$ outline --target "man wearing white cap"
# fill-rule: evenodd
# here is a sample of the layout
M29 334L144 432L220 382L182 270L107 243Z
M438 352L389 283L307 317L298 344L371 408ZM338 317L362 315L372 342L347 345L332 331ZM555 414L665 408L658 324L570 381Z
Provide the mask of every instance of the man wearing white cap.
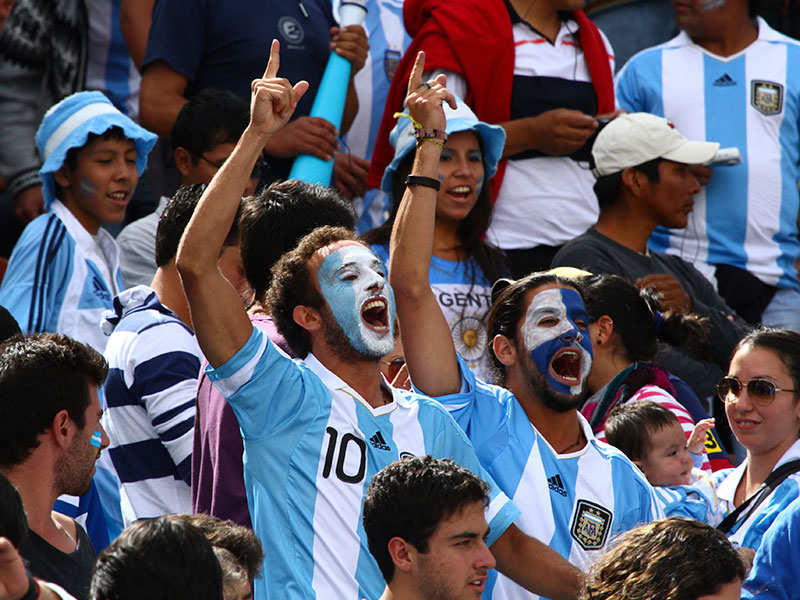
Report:
M685 227L700 185L688 166L709 162L720 147L717 143L688 141L668 120L645 113L635 113L620 116L610 123L598 135L592 151L597 180L594 186L600 209L599 221L584 234L564 246L554 259L553 266L575 266L598 274L605 273L619 274L641 287L650 287L661 296L662 309L697 313L710 319L713 344L708 348L714 363L697 360L685 354L674 352L659 355L659 362L669 370L687 381L701 397L712 396L718 370L726 366L733 347L748 326L728 307L707 279L689 263L678 257L653 251L647 246L650 235L658 225L673 228Z
M800 200L797 184L800 179L800 120L797 115L800 110L800 42L772 29L758 14L761 2L754 0L672 0L676 21L682 31L672 40L636 54L617 75L616 92L620 107L630 111L646 111L672 120L686 135L699 139L715 139L724 147L737 147L741 153L741 162L718 168L695 196L695 209L685 229L655 229L650 247L689 260L712 281L728 304L748 322L800 331L800 297L798 219Z

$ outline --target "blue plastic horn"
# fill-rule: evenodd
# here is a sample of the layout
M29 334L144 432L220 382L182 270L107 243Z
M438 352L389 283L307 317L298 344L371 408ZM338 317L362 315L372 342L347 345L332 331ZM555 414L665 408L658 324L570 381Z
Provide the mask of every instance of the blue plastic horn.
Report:
M352 66L348 60L333 52L330 56L310 112L310 117L321 117L333 124L338 131L341 125ZM334 163L333 159L326 161L311 155L301 154L295 160L289 175L289 179L297 179L310 183L329 185L332 179ZM365 0L355 1L342 1L340 9L341 27L363 24L367 11L364 5Z

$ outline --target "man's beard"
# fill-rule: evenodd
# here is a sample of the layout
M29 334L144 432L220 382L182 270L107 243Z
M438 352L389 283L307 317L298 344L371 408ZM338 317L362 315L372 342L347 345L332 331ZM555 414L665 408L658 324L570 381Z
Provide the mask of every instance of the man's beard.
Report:
M524 379L528 381L531 390L539 399L545 407L555 412L561 413L581 408L587 398L586 381L583 382L581 392L575 395L565 394L554 391L550 386L546 376L542 374L525 349L517 344L517 352L521 359L520 363Z
M359 362L370 361L374 362L380 359L382 356L374 356L362 353L354 347L341 326L336 319L329 307L325 304L322 309L323 314L324 338L327 344L338 358L346 362Z
M96 459L99 450L93 446L85 449L86 440L76 434L69 448L57 459L54 471L57 477L56 488L60 494L65 494L77 496L81 496L89 492L91 486L92 476Z

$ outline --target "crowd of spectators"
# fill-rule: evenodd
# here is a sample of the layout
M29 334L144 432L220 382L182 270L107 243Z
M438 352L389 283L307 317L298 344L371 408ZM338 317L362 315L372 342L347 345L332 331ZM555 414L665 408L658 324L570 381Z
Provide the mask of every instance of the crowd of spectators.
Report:
M795 583L800 490L800 45L794 0L626 0L356 0L368 9L363 24L339 26L343 0L270 0L257 6L242 0L0 0L0 218L7 257L0 262L0 600L140 598L418 600L429 598L799 598ZM311 113L331 53L351 64L342 102L341 128ZM331 163L330 182L286 179L300 154ZM636 18L636 36L621 23Z

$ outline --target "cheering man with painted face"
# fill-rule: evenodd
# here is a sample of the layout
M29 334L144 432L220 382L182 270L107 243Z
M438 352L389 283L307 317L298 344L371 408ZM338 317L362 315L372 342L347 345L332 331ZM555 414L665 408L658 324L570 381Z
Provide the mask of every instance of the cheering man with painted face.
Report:
M397 294L397 308L409 372L416 389L443 402L471 439L479 459L500 487L523 511L515 523L522 531L544 541L575 565L585 568L616 534L660 516L650 485L621 452L595 439L589 425L577 410L585 399L584 387L592 364L589 320L579 291L571 280L547 273L532 274L501 289L495 286L493 304L488 319L488 332L494 361L502 387L478 381L454 349L448 326L429 285L428 277L433 239L438 165L442 148L423 139L418 142L414 166L394 226L391 244L390 280ZM445 116L436 89L420 82L421 58L412 73L407 100L408 113L422 126L420 132L445 129ZM533 596L501 574L486 583L495 598L528 598Z
M347 230L325 226L312 232L276 263L267 297L268 310L294 352L304 359L293 362L250 322L238 296L216 267L219 251L253 167L267 139L288 120L308 84L277 78L280 46L274 41L264 78L252 83L251 120L237 147L207 188L185 233L177 259L200 345L209 362L209 377L232 405L244 439L245 484L254 530L263 543L270 562L254 585L257 600L271 597L359 599L379 597L384 586L378 567L369 552L361 520L363 496L372 476L383 467L407 455L448 457L491 483L486 519L492 529L488 541L501 569L527 587L564 598L574 596L578 582L577 571L548 547L523 534L512 523L519 512L482 468L465 435L442 406L421 395L390 388L380 373L380 358L392 349L394 340L395 301L379 260ZM464 581L465 589L476 598L481 587Z

